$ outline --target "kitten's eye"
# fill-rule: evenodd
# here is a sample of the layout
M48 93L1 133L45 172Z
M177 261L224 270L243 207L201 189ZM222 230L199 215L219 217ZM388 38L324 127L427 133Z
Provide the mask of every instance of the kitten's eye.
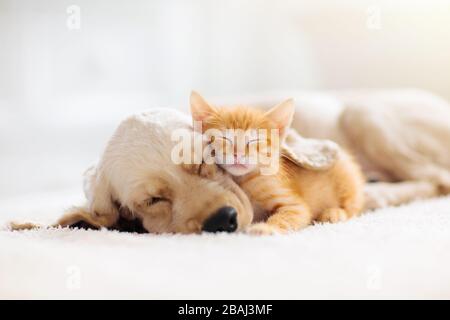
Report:
M218 146L220 146L222 148L224 148L229 147L233 145L233 141L229 138L223 136L219 136L213 141L211 141L211 143L215 143L216 148Z
M146 200L146 204L147 206L151 206L164 201L168 201L168 199L161 197L152 197Z

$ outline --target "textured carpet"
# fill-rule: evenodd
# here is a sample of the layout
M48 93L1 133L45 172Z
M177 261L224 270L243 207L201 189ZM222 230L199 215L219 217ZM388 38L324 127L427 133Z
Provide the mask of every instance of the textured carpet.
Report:
M252 237L243 234L195 235L191 236L169 235L142 235L112 232L59 229L13 232L2 229L0 233L0 298L198 298L211 299L222 298L245 299L318 298L450 298L450 197L419 202L398 208L389 208L370 213L345 223L338 224L315 225L299 233L286 236ZM57 217L65 207L82 198L70 195L70 189L60 192L11 199L1 204L0 225L12 218L48 222Z

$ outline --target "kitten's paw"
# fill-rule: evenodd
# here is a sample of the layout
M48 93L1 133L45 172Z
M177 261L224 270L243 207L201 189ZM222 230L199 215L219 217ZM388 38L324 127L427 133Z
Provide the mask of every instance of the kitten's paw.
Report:
M191 174L199 174L201 168L201 164L194 164L186 163L182 163L180 166L187 172Z
M392 194L390 194L378 186L373 185L369 188L366 188L365 193L365 210L373 210L381 208L387 207L389 203L394 197Z
M181 164L181 167L186 171L192 174L196 174L209 179L213 179L219 171L217 165L213 164L208 164L204 162L200 164Z
M253 224L248 227L247 226L246 233L248 234L260 236L271 235L280 234L282 233L281 229L278 228L266 223L255 223L257 224Z
M317 221L322 222L337 223L347 221L349 217L347 213L344 209L338 208L333 208L325 210L319 217Z
M218 169L217 165L213 164L202 163L202 164L200 167L199 172L200 176L211 179L213 179L216 175L218 173Z

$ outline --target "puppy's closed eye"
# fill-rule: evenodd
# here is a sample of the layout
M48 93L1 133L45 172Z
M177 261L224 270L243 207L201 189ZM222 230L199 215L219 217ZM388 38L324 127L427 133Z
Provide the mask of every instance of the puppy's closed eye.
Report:
M166 198L162 197L152 197L146 200L146 205L149 206L156 205L154 204L160 203L166 201L170 201Z

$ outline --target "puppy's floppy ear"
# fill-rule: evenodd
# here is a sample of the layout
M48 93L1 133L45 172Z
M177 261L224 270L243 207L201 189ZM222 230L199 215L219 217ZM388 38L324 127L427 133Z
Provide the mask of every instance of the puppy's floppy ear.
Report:
M309 139L304 138L298 134L295 130L291 129L287 133L286 138L281 150L281 155L292 162L304 168L312 170L326 170L333 166L339 158L340 148L337 144L329 140Z
M277 129L279 129L281 142L284 138L286 133L290 126L292 122L295 110L294 101L293 99L289 99L282 102L271 109L264 114L265 117L271 120L275 124Z
M53 227L65 227L85 229L99 229L103 227L99 222L95 221L93 215L84 207L73 207L66 212L58 221Z
M208 118L208 117L216 112L216 109L209 104L201 95L194 91L191 92L190 101L190 105L193 121L202 121Z
M106 174L103 171L101 165L89 168L84 175L84 187L87 200L86 212L81 216L85 217L87 212L91 221L88 221L91 225L99 225L103 227L109 227L115 223L119 217L119 209L115 204L112 190ZM74 211L79 214L80 212Z

